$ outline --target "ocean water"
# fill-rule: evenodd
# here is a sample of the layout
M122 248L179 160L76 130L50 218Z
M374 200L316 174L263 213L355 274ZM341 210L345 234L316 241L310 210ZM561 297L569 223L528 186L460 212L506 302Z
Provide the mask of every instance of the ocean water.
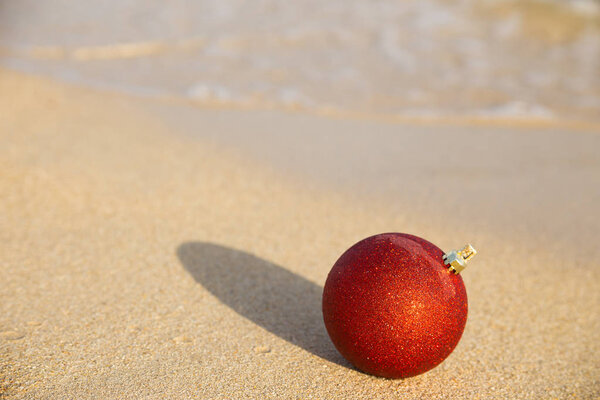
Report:
M75 2L63 0L17 0L0 2L0 65L81 84L155 96L177 96L201 103L216 103L240 107L277 108L423 118L449 117L518 118L541 120L600 120L600 2L593 0L556 1L528 0L461 0L347 1L207 0L196 1L110 0L99 2Z

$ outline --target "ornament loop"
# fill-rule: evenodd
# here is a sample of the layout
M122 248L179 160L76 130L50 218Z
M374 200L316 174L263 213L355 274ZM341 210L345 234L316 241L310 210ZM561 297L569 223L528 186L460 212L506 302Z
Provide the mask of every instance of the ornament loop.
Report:
M446 265L448 265L449 270L455 274L459 274L466 266L467 262L477 254L477 251L468 243L463 249L458 251L454 250L450 252L443 255L443 259Z

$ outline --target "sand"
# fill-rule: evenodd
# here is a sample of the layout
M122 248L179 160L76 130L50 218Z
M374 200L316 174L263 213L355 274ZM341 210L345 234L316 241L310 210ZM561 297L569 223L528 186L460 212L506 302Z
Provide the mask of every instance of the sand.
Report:
M164 99L144 99L77 88L11 72L0 71L0 262L0 397L9 399L248 398L298 399L317 398L419 399L424 398L597 398L600 393L600 266L598 245L600 169L598 132L546 128L434 123L429 126L327 118L265 110L202 109ZM321 289L331 265L346 248L363 237L388 230L419 234L447 250L471 241L481 252L463 274L469 297L469 317L463 339L445 363L424 375L404 380L377 379L355 370L339 356L324 331L320 309ZM297 154L286 147L304 133L310 138L353 133L398 138L403 155L364 156L360 139L344 149L348 164L335 164L335 153L317 152L313 162L280 159L282 154ZM453 142L470 147L476 155L467 159L447 157L445 151ZM343 168L359 175L342 183ZM291 142L274 140L289 132ZM384 171L398 165L391 179Z

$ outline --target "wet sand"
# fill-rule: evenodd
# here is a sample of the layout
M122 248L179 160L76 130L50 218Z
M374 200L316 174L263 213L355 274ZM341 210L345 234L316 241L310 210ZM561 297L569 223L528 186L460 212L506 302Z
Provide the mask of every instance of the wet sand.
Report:
M196 107L175 101L144 99L78 88L2 70L0 74L0 223L2 267L0 271L0 398L291 398L507 398L595 398L600 392L598 354L600 350L600 271L598 237L600 169L598 132L580 132L548 127L494 127L483 124L446 127L332 119L306 114ZM469 297L469 317L463 338L452 355L440 366L419 377L395 381L370 377L351 368L329 342L321 320L320 290L331 265L346 248L363 237L388 230L419 234L447 250L471 241L481 252L463 274ZM445 156L452 144L472 155L465 160ZM370 132L385 143L376 145L363 137ZM355 138L340 146L342 135Z
M0 66L80 84L145 94L167 94L206 103L223 102L326 112L337 111L410 118L454 117L519 118L548 121L565 120L600 123L600 3L596 0L506 0L490 1L468 0L421 0L362 2L305 0L282 5L278 0L264 0L257 4L238 1L201 0L196 2L145 0L105 0L100 4L72 4L63 0L6 2L0 12Z

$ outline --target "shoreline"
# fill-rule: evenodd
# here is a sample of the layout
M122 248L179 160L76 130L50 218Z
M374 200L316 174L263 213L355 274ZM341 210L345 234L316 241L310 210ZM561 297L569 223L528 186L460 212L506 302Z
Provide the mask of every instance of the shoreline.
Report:
M478 114L416 115L368 112L325 106L313 108L297 104L287 105L283 102L261 101L246 101L202 100L171 94L167 92L161 93L154 89L140 88L134 88L126 89L117 85L79 81L58 78L5 65L0 65L0 69L4 69L19 74L37 77L41 79L55 81L74 88L82 88L103 93L113 93L121 95L161 102L188 105L202 109L244 111L267 111L288 113L292 115L301 114L333 119L364 121L388 124L401 125L445 126L460 127L490 127L532 129L561 129L592 133L600 133L600 120L586 119L570 119L559 116L543 117L532 115L507 115Z

